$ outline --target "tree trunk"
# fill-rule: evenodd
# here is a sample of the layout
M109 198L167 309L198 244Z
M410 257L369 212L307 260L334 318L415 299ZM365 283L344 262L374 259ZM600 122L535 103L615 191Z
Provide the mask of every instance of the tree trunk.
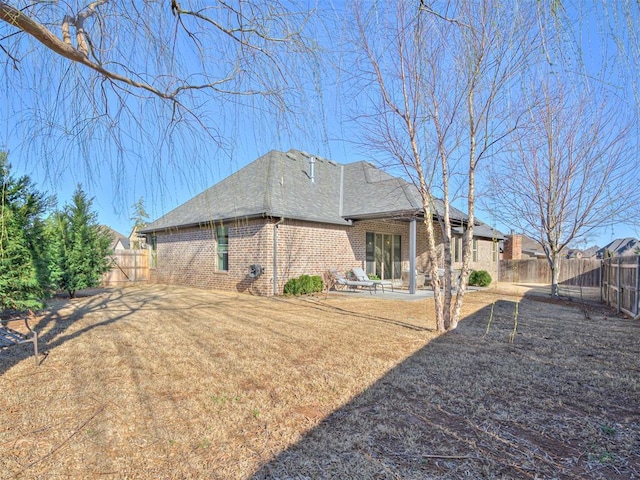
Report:
M448 219L448 213L447 216L445 226L445 231L443 236L444 250L444 292L443 315L444 328L448 330L451 323L452 284L451 268L452 264L451 249L451 230Z
M427 245L428 243L427 255L429 260L430 270L430 274L432 279L431 283L434 294L436 325L436 332L442 332L446 331L446 326L445 321L442 295L440 289L440 281L438 275L438 267L433 222L428 205L424 205L425 211L427 214L424 220L427 232Z
M551 260L551 293L552 297L559 297L559 286L560 264L560 259L557 254L553 253Z
M456 329L460 319L464 295L466 291L466 285L469 274L469 266L472 250L472 241L473 229L468 227L463 236L463 247L462 266L460 276L456 279L457 291L449 326L448 325L448 330Z
M468 211L467 226L463 236L463 250L462 267L460 275L457 281L457 292L450 323L449 330L456 329L461 316L463 300L470 271L470 264L473 246L473 236L475 217L475 180L477 128L476 125L476 116L474 108L475 90L475 82L473 82L470 87L467 97L467 108L469 124L469 158L467 204ZM475 65L474 76L478 75L479 64Z

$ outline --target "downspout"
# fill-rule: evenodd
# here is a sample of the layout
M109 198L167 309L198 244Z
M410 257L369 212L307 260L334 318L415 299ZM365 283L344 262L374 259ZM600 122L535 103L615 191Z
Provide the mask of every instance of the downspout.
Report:
M277 258L278 246L278 226L284 221L284 217L281 217L273 226L273 295L278 295L278 262Z

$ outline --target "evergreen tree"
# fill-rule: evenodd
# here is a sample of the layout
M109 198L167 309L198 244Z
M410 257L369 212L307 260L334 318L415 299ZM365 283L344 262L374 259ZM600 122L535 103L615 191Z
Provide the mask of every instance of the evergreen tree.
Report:
M27 175L17 179L11 176L6 153L0 151L0 308L22 311L41 308L48 284L44 243L44 227L42 218L47 206L47 201L44 195L36 190Z
M66 290L73 299L77 290L99 286L101 275L109 270L109 262L111 238L109 234L97 221L97 214L91 210L92 199L89 199L79 184L73 196L72 205L66 205L62 212L57 212L50 220L48 225L49 237L49 256L50 260L49 273L53 284L60 290Z
M133 242L132 248L137 249L144 248L143 244L144 242L144 237L140 236L138 232L147 225L147 219L149 219L149 216L145 209L144 205L144 201L141 196L138 201L132 205L133 210L133 214L130 218L134 223L134 233L136 236Z
M144 200L141 196L132 206L133 210L133 214L130 220L134 221L134 227L140 229L144 228L147 224L147 220L149 216L144 206Z

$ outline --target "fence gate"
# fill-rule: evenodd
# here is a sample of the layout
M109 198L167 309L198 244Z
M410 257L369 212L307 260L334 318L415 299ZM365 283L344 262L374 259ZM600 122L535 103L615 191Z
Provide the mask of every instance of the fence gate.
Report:
M149 279L149 255L147 250L117 250L111 257L111 262L112 266L111 270L102 275L102 284L105 286L121 286L147 282Z
M635 318L639 315L640 306L639 302L640 296L640 256L632 256L614 257L603 260L602 269L601 297L607 304L616 308L618 312L622 312Z

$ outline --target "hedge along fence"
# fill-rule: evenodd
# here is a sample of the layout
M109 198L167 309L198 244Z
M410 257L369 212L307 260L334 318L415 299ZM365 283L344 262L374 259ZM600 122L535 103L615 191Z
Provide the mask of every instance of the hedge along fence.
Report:
M611 306L616 308L618 312L622 312L635 318L638 318L640 313L640 256L634 255L635 256L613 257L602 260L602 274L601 297L604 302Z
M498 280L502 282L513 283L534 283L551 284L551 272L547 259L524 259L522 260L500 260ZM560 265L560 273L559 284L588 287L600 287L601 283L601 260L597 259L584 259L573 258L569 259L562 259Z

